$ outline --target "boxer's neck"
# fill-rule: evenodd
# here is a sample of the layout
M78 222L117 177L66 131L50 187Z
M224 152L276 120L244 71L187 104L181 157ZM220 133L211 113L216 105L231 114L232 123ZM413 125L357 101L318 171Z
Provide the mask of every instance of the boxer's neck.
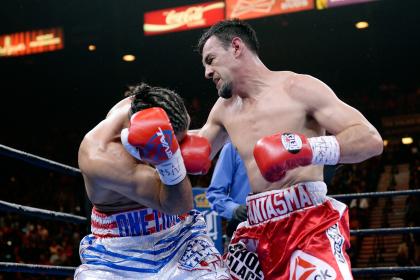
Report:
M261 92L261 88L267 86L267 80L270 76L272 72L263 64L259 58L255 56L242 64L237 74L237 78L234 84L233 93L242 98L250 98L258 96Z

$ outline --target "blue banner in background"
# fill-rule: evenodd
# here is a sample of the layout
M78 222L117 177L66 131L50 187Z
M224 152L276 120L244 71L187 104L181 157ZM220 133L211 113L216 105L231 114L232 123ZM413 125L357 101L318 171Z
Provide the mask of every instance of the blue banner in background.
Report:
M223 236L221 218L216 212L211 210L210 205L206 197L206 188L193 187L195 188L192 188L194 200L194 208L202 213L205 217L207 225L207 230L208 234L215 244L216 248L218 249L221 254L223 254L223 243L222 234Z

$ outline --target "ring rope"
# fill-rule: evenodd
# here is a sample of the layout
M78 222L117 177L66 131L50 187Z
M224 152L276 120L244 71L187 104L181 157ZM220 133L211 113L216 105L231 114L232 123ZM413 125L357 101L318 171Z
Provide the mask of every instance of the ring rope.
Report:
M0 154L17 159L20 159L31 164L70 175L75 176L81 174L80 169L63 164L50 160L28 153L0 144ZM333 198L346 200L349 199L365 197L381 197L403 195L420 195L420 189L414 189L412 190L389 191L381 192L374 192L358 193L350 194L328 195Z
M387 274L408 273L420 273L420 266L413 266L411 267L378 267L358 268L354 268L352 269L352 273L354 276L365 275L373 274L378 275L383 274Z
M43 209L25 206L7 202L0 200L0 210L1 210L38 217L45 219L59 220L62 221L77 223L82 224L87 222L87 218L80 216L59 212L52 211ZM416 233L420 232L420 227L402 227L398 228L386 228L366 229L350 230L350 234L355 235L359 235L386 234L391 235L389 234L411 233L411 232Z
M76 267L58 266L47 265L29 264L18 263L4 262L0 262L0 271L9 272L13 272L32 273L39 274L58 275L71 276L75 274Z
M385 197L403 195L420 195L420 189L414 189L412 190L407 190L391 191L377 192L373 192L357 193L349 194L329 195L329 197L330 197L341 200L341 199L345 200L349 199L365 197Z
M411 233L416 233L420 232L420 227L401 227L397 228L382 228L366 229L350 230L350 234L353 235L360 236L377 234L390 235L394 234Z
M63 275L70 276L74 274L76 267L43 265L34 264L12 263L8 262L0 262L0 271L9 272L16 272L31 273L40 274L59 275ZM374 274L378 275L383 274L411 273L420 273L420 266L413 266L411 267L379 267L357 268L352 268L352 274L356 276Z
M75 176L79 176L81 172L79 169L47 159L25 152L0 144L0 154L6 156L21 160L33 165L51 170L63 173L67 175Z
M0 200L0 210L4 210L4 211L17 213L44 219L56 220L75 223L80 224L86 223L87 219L86 217L79 216L66 213L58 212L37 208L25 206L4 201Z

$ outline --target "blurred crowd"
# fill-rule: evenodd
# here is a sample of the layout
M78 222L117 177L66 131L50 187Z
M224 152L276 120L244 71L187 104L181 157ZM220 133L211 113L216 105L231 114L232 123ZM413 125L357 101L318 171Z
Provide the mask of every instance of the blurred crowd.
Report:
M34 218L28 218L19 216L15 214L8 214L0 216L0 261L4 262L23 263L46 265L65 266L76 266L79 262L78 247L81 237L87 230L77 225L60 222L45 221ZM38 276L20 273L13 274L7 274L0 276L0 279L62 279L54 276Z
M78 252L79 242L86 233L88 229L86 225L81 225L60 221L53 221L1 211L0 216L0 262L6 262L66 266L77 266L80 262ZM73 177L33 166L16 160L4 158L7 162L3 167L0 179L1 184L0 193L1 200L27 206L85 216L85 210L89 205L85 198L85 192L81 178ZM9 279L67 279L63 276L52 276L21 273L0 273L0 280Z
M360 193L375 191L377 186L380 174L383 172L383 168L380 157L374 158L359 164L347 165L339 165L336 170L329 185L329 194L332 195L337 194ZM350 229L354 229L369 228L369 215L373 204L370 198L354 198L353 199L342 201L346 203L349 209L349 217ZM352 235L350 239L351 247L348 253L353 264L358 256L360 249L362 239Z
M407 233L409 234L404 234L400 244L399 243L396 260L397 265L402 266L420 266L420 234ZM410 227L420 227L420 203L419 196L413 195L412 196L408 196L405 202L405 226ZM419 189L420 175L420 158L416 157L410 164L410 172L409 189Z

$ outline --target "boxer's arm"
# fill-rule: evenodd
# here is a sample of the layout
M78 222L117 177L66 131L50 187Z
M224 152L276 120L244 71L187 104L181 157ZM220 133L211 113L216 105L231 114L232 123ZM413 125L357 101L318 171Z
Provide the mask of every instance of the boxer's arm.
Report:
M381 137L375 127L357 110L341 101L328 86L316 78L306 75L295 74L291 80L288 90L292 98L297 99L305 106L309 114L313 116L318 123L330 133L336 136L338 142L340 147L340 163L357 163L382 153L383 149L383 142Z
M87 186L93 186L87 188L88 193L93 188L97 191L102 188L116 192L142 205L170 214L180 214L189 211L193 206L193 202L191 185L187 176L179 184L168 187L162 184L159 176L154 168L135 160L132 156L127 153L119 142L117 137L114 142L106 144L102 141L98 131L95 131L87 135L80 146L79 153L79 166L81 170ZM102 124L104 128L109 128L109 126Z
M213 107L205 124L198 133L198 135L207 138L211 145L211 159L215 158L214 157L228 140L228 135L223 125L221 118L223 114L223 108L221 108L221 103L220 98Z

